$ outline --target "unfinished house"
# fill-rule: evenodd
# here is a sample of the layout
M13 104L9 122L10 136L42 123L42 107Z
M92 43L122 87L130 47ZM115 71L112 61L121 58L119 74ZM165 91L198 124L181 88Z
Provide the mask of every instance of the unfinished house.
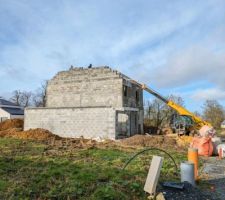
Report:
M114 139L128 137L138 133L143 133L143 92L140 87L132 83L128 77L108 67L98 67L94 68L71 68L71 70L59 72L52 80L48 81L47 92L46 107L42 108L27 108L25 111L25 129L36 128L43 128L63 137L78 137L82 136L86 138L103 138Z

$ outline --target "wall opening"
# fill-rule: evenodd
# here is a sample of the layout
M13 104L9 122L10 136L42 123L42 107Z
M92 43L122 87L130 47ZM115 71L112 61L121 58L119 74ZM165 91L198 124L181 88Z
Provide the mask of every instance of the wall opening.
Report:
M136 102L138 106L139 102L139 98L140 100L139 96L139 92L140 91L136 90Z
M125 84L123 87L123 93L124 97L127 97L128 93L128 88Z
M135 111L131 111L130 114L130 135L132 136L138 133L138 115L137 117L138 113Z
M117 135L115 136L119 139L120 138L124 138L130 136L129 123L129 115L127 113L117 112L116 129Z

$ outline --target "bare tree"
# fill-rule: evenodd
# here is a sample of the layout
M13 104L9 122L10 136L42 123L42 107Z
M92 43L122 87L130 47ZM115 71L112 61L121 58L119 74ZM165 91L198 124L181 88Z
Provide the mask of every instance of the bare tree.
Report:
M21 104L20 102L21 106L25 107L30 106L32 102L31 103L32 98L32 94L33 96L32 92L23 91L21 94Z
M204 119L210 122L214 127L215 128L220 128L222 122L224 121L225 117L225 111L223 107L217 102L219 101L213 100L207 100L204 105L203 108L203 115Z
M40 86L42 87L38 88L33 96L33 102L36 107L45 107L46 105L46 95L47 85L47 81L46 81Z
M12 93L12 97L10 99L12 102L19 106L23 106L21 104L21 98L22 94L20 90L16 90Z
M168 106L166 106L165 112L167 113L166 117L167 115L166 121L165 123L169 124L173 115L177 115L178 114L177 111L176 111L170 107ZM173 95L170 95L168 99L183 107L184 107L184 99L183 101L182 97L177 96Z
M146 116L148 123L148 125L155 127L160 128L167 117L166 106L166 104L160 100L159 99L155 99L152 101L147 102L148 106L147 105L146 112L147 116Z
M154 99L153 101L148 101L146 106L145 107L145 124L148 126L156 127L156 129L159 129L170 123L172 116L177 112L171 108L165 103L158 99ZM172 95L167 99L169 99L173 101L182 106L184 105L184 103L183 98Z
M22 107L26 107L30 105L31 105L32 101L31 102L32 98L32 94L33 96L32 92L24 91L21 92L20 90L15 90L13 93L11 98L10 99L11 101L17 105Z

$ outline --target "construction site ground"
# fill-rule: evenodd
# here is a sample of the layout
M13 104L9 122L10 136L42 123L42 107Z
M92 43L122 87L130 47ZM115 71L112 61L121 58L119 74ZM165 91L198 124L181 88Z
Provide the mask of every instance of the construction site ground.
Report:
M117 141L106 140L101 142L81 138L77 139L67 138L61 138L53 134L46 130L38 129L26 131L22 131L22 122L16 121L10 121L0 125L0 199L147 199L147 195L143 190L152 155L157 155L165 157L161 173L160 182L167 181L179 181L180 177L176 173L175 167L169 158L163 153L156 150L141 155L130 163L125 170L121 170L131 156L145 148L154 147L160 148L165 150L173 156L178 166L183 161L187 160L187 148L190 142L190 137L162 136L137 135L130 138ZM214 163L211 159L201 158L200 163L202 171L200 180L196 189L191 187L187 191L178 192L163 190L159 183L158 191L164 191L165 195L169 199L222 199L221 192L223 188L217 186L216 181L216 177L208 177L206 164ZM223 182L223 176L218 180Z

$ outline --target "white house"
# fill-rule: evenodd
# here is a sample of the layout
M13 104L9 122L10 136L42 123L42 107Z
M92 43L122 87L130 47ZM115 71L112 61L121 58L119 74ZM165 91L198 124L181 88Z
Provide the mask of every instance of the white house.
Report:
M0 122L4 121L8 119L20 118L24 118L24 109L9 101L5 100L1 98L0 99Z
M221 124L221 128L224 128L225 130L225 119Z

